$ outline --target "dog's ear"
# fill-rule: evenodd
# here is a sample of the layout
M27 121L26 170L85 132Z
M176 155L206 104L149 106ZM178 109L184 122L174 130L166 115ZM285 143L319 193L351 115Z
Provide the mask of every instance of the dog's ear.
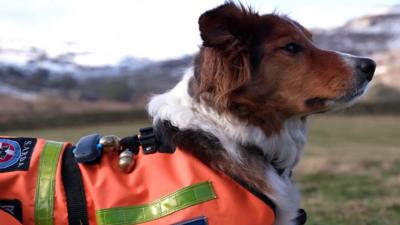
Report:
M244 47L250 44L252 36L255 32L254 28L255 28L260 20L259 15L253 12L242 5L237 5L231 2L225 4L206 12L199 17L199 24L200 34L203 41L203 46L225 50L228 50L233 47L238 47L238 45Z
M233 98L236 92L251 81L253 70L250 60L251 50L255 36L260 34L259 28L261 27L261 17L244 6L229 2L225 4L202 14L199 20L200 31L203 42L199 58L196 62L196 69L195 76L197 80L198 86L195 92L197 96L201 95L203 99L207 98L210 103L220 111L229 111L233 104Z

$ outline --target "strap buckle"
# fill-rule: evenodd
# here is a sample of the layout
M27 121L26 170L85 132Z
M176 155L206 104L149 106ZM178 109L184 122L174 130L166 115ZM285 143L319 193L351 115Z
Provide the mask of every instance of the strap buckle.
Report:
M143 149L143 153L146 154L151 154L157 152L158 145L157 142L154 132L153 127L147 127L145 128L141 128L140 130L139 141Z

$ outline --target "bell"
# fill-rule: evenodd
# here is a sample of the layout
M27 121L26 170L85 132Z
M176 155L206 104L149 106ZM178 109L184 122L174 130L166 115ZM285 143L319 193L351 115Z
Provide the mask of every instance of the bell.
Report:
M103 136L99 141L99 143L102 147L105 152L115 152L119 151L121 147L120 142L120 138L114 135Z
M133 169L135 164L135 156L131 150L125 149L119 156L119 167L122 171L126 173L130 173Z

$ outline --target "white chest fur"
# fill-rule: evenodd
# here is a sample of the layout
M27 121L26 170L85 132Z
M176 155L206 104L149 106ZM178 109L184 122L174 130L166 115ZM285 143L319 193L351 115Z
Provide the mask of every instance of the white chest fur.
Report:
M306 139L306 122L300 118L292 118L285 121L283 129L278 133L268 137L263 133L261 129L238 120L231 115L223 115L218 113L213 109L202 102L195 101L188 93L188 84L193 75L193 71L191 68L179 83L171 90L163 94L155 96L151 99L148 108L149 114L153 117L154 121L162 120L166 120L170 121L172 125L177 127L182 130L188 129L197 130L201 130L212 134L219 139L224 148L226 149L232 158L240 162L242 157L240 147L246 145L251 145L259 147L263 152L267 158L274 162L274 167L288 171L291 171L299 160L301 156ZM278 175L272 166L266 170L266 178L274 193L266 193L271 199L275 201L278 207L278 215L276 224L283 225L291 224L291 220L295 217L299 206L300 197L296 187L285 173L282 177Z

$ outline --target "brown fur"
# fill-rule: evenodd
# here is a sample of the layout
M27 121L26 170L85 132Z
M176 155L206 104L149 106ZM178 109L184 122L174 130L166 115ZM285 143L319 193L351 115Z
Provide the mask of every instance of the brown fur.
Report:
M267 137L277 134L281 131L284 121L293 116L301 117L325 109L327 100L334 100L345 94L351 87L352 70L337 53L319 49L313 45L310 32L296 22L284 16L272 14L262 16L244 7L229 2L221 6L206 12L199 18L199 26L203 44L194 62L194 76L189 84L189 94L198 101L204 102L221 114L228 114L248 124L261 128ZM180 130L165 121L159 121L159 130L164 130L168 137L163 137L172 145L177 145L193 154L211 167L239 179L250 186L264 193L271 193L271 188L265 180L265 173L268 165L274 164L274 159L265 158L263 151L253 146L242 146L238 150L243 158L241 160L233 159L215 136L200 130ZM295 52L287 51L286 46L292 42L301 47L301 51Z
M336 99L350 89L351 70L336 53L319 49L313 45L310 32L296 22L286 17L273 14L261 16L241 6L239 7L231 2L202 14L199 20L200 30L203 44L196 62L195 74L196 80L192 82L191 92L198 100L202 99L221 113L229 113L250 124L260 126L267 136L280 131L284 120L295 115L305 114L322 109L325 105L326 101ZM300 53L292 55L282 50L282 46L292 42L300 44L303 49ZM260 62L252 62L256 59Z
M188 151L197 157L204 163L208 165L212 168L218 171L222 171L228 175L240 179L240 181L247 184L254 189L267 193L271 192L265 181L264 171L266 170L267 161L262 154L260 150L252 146L243 146L242 151L245 151L244 158L242 164L238 164L238 162L231 158L223 148L218 139L209 133L193 130L180 130L172 125L167 121L159 121L156 125L156 133L157 139L161 141L168 149L173 149L177 146Z

